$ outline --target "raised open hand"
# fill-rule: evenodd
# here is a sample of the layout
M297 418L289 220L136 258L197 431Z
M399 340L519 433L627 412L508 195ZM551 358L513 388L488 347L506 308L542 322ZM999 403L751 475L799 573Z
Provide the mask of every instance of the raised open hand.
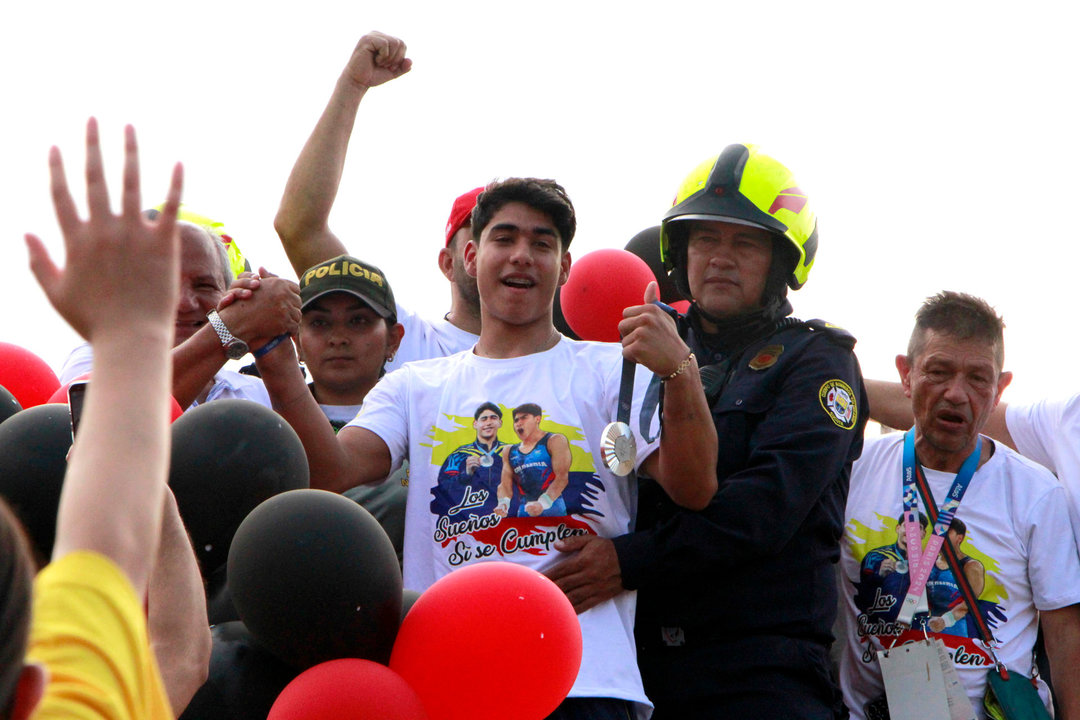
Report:
M175 223L182 188L182 166L175 165L164 209L155 221L142 216L137 144L133 127L125 127L125 157L121 214L114 214L110 208L96 120L91 117L86 126L86 177L89 220L80 219L67 183L59 148L50 149L49 160L53 203L64 240L66 259L63 270L54 263L39 236L26 234L31 269L52 305L79 334L92 342L95 336L125 324L129 333L133 325L141 332L164 332L171 337L178 293L178 239Z

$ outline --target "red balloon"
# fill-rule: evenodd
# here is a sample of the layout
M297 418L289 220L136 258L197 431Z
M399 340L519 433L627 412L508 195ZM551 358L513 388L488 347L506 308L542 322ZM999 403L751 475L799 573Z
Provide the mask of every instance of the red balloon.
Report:
M47 403L50 397L60 384L55 372L37 355L19 346L0 341L0 384L14 396L23 409Z
M64 404L68 404L68 391L71 384L81 381L89 380L91 373L85 373L60 386L49 398L46 402ZM184 411L175 399L170 396L170 423L174 421L182 415Z
M383 720L428 720L422 702L414 691L400 675L384 665L369 660L348 658L328 661L314 666L294 678L281 692L271 708L266 720L326 720L330 719L369 718Z
M671 302L671 306L681 314L685 314L689 312L690 306L690 302L686 300L680 300L672 303Z
M402 622L389 663L417 692L431 720L543 720L563 701L576 679L582 656L581 629L571 603L553 582L534 570L507 562L487 562L459 568L437 581L420 596ZM528 673L534 682L521 681L520 673Z
M629 251L618 249L602 249L585 254L573 263L568 280L560 292L561 308L567 323L581 339L611 342L619 342L618 323L622 320L624 308L642 304L646 286L656 279L647 263Z

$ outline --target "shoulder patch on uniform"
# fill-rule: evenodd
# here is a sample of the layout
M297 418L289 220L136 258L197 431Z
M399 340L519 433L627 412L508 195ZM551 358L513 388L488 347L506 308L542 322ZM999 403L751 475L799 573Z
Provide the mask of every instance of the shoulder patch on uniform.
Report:
M748 364L749 368L753 370L763 370L775 365L779 357L784 352L784 346L781 344L773 344L765 347L758 351Z
M849 431L855 427L858 417L858 411L855 393L849 385L839 379L831 379L824 382L819 391L819 400L822 407L834 424Z

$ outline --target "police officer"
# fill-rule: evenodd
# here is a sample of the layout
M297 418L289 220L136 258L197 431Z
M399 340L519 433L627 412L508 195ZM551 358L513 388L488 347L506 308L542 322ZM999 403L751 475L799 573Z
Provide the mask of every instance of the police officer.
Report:
M678 334L697 358L720 442L717 463L719 489L709 507L700 512L681 511L652 480L641 481L637 532L609 540L590 538L565 540L560 548L571 555L551 575L580 611L623 589L638 590L636 636L646 692L656 705L655 718L833 718L845 713L827 659L838 599L835 572L851 463L861 452L866 403L852 335L823 322L796 320L786 294L805 283L818 246L816 219L809 202L786 167L752 145L735 144L698 166L684 181L662 223L661 249L666 267L691 305L688 315L678 318Z

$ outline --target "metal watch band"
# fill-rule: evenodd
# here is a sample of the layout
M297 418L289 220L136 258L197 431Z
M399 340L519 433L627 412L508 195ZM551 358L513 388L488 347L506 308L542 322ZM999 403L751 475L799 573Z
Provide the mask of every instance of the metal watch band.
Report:
M228 347L237 339L231 333L219 315L215 308L207 313L207 318L214 329L224 347Z
M222 319L220 317L216 310L212 310L206 315L219 338L225 351L226 356L230 359L236 360L241 358L249 352L249 348L245 341L232 335Z

